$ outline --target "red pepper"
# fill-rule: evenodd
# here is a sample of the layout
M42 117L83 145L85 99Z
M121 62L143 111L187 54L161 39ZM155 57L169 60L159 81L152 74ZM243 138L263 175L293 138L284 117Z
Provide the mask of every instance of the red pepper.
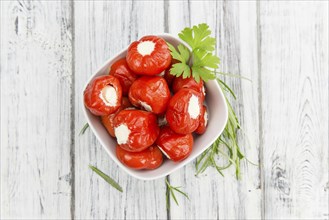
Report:
M117 157L121 162L122 163L128 167L135 169L155 169L159 167L162 163L163 161L163 157L161 152L158 147L154 146L149 147L146 149L140 152L130 152L123 149L119 146L117 146L116 149L116 153Z
M200 93L202 100L203 101L205 97L205 89L204 84L202 80L198 83L195 81L193 77L191 77L183 79L183 77L182 76L174 79L172 86L173 92L175 93L179 91L180 89L185 88L192 89Z
M163 71L168 68L171 62L172 58L169 49L165 40L156 36L146 36L137 41L133 42L129 47L127 53L126 59L129 67L137 74L148 75L154 75L159 74Z
M187 134L178 134L171 130L169 126L164 126L161 130L158 138L156 142L156 143L162 152L170 159L176 162L181 161L188 157L192 151L193 143L193 137L191 133Z
M122 97L122 89L119 80L113 76L107 75L101 76L95 78L89 83L84 92L84 102L86 107L95 115L99 116L108 115L115 112L120 106Z
M159 128L157 122L157 117L152 113L140 110L126 110L128 109L120 111L115 117L114 120L114 126L115 136L117 137L117 141L120 147L127 151L134 152L139 152L143 150L152 145L155 141L159 133Z
M170 85L171 87L172 83L176 77L175 76L170 74L170 70L172 65L170 67L165 70L165 73L163 77L164 77L169 87Z
M109 133L112 137L115 137L114 128L114 118L120 111L124 109L132 106L132 105L127 97L123 97L122 100L121 106L119 108L116 112L109 115L103 116L101 116L101 120L103 124Z
M199 124L199 119L202 107L200 93L196 92L195 90L183 88L176 93L171 99L167 108L166 117L168 123L171 129L177 133L182 134L186 134L191 133L196 130Z
M171 87L173 80L177 77L174 75L170 74L170 70L171 70L173 64L178 63L179 61L175 59L172 59L171 65L166 69L163 76L165 79L169 87Z
M206 130L206 128L208 120L208 115L206 106L203 106L201 112L200 118L199 120L199 124L198 128L194 131L198 134L203 134Z
M111 67L109 74L116 77L119 80L122 87L122 91L123 95L127 95L130 87L135 80L137 79L137 75L128 67L126 60L126 58L122 58L122 59L117 60Z
M141 107L148 111L152 112L156 114L162 114L165 112L170 99L170 91L166 82L165 79L159 76L149 77L145 76L137 79L132 85L129 91L129 99L133 105L137 107Z

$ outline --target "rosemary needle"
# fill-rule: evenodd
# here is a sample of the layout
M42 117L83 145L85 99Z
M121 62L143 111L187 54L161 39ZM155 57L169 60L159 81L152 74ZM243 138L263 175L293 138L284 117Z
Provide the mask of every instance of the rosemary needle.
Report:
M79 134L79 135L83 135L88 128L89 128L89 124L87 122L80 131Z
M181 194L187 198L188 199L189 199L188 195L184 192L179 189L180 188L182 187L175 187L171 185L170 184L167 180L166 178L165 180L167 187L166 200L167 209L169 210L170 208L170 201L169 203L170 196L173 198L177 206L179 206L179 204L175 194L175 192L177 192Z
M96 167L91 165L89 165L89 169L90 168L97 174L112 186L116 189L121 192L123 192L122 187L113 179L106 174L104 173Z

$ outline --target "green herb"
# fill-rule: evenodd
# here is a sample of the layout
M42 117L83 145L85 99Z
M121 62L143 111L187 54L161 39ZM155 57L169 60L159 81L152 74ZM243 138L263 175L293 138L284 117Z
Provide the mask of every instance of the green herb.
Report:
M121 192L123 192L122 188L117 182L107 175L101 171L97 168L91 165L89 165L89 169L90 168L97 174L112 186L116 189Z
M188 199L189 199L188 195L184 192L179 189L180 188L182 187L177 187L171 186L169 182L168 182L166 178L165 181L167 186L167 190L168 188L166 195L166 204L168 211L170 208L170 195L173 198L177 206L179 206L179 204L175 194L175 192L177 192L181 194L187 198Z
M198 25L191 28L186 27L186 28L179 33L178 36L184 41L194 50L198 49L211 52L215 50L215 47L216 39L212 37L210 37L211 31L208 25L204 23Z
M215 49L215 38L210 37L211 32L207 24L200 24L191 28L185 28L179 35L180 38L188 44L191 48L191 52L182 44L178 45L178 51L175 47L168 43L169 48L171 52L172 57L180 62L173 65L170 71L171 74L177 77L183 75L182 78L187 78L191 76L198 82L201 80L208 81L216 78L216 75L214 71L220 63L220 59L215 55L212 54Z
M220 75L226 76L234 78L238 78L246 80L250 82L252 82L252 80L246 77L240 75L229 73L220 72L214 71L216 73Z
M188 49L184 46L180 44L177 48L178 48L178 52L175 47L168 43L169 48L171 52L172 57L180 62L173 65L170 71L171 74L175 74L176 77L178 77L182 75L183 73L183 78L187 78L191 76L191 71L189 65L186 63L189 61L190 53Z
M80 131L79 134L79 135L83 135L88 128L89 128L89 124L87 122Z
M230 93L235 100L236 96L234 93L224 81L217 79L217 82L224 92L225 99L227 103L228 107L228 121L226 126L223 132L216 140L211 147L206 150L196 161L196 166L197 174L204 172L209 166L215 167L218 172L222 175L224 174L221 171L233 165L235 166L236 173L236 177L239 178L240 176L240 160L244 158L244 156L241 151L237 142L237 132L241 127L237 117L226 95ZM228 164L224 166L218 166L216 161L214 157L219 154L228 159ZM222 148L227 149L228 153L222 150Z

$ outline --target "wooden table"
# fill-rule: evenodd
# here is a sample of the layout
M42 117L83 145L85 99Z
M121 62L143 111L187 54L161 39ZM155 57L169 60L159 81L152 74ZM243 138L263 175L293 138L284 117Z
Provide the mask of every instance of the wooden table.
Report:
M328 202L329 185L328 178L328 98L328 1L271 1L267 2L223 1L110 1L103 2L73 1L1 1L1 218L66 219L244 219L329 219ZM214 169L209 169L199 177L195 177L195 167L192 163L169 176L170 183L188 193L190 201L179 196L179 207L171 200L171 210L166 210L166 191L165 178L154 181L140 181L127 175L107 155L89 129L82 137L78 134L85 122L82 112L82 89L87 79L103 62L135 40L147 34L166 32L176 34L185 27L203 22L208 23L217 39L217 53L221 58L221 71L247 76L252 82L235 78L224 78L235 91L238 97L234 105L246 135L239 138L242 149L248 159L260 165L256 167L245 161L241 164L242 178L239 182L235 178L233 168L224 172L225 177L221 177ZM120 193L103 181L88 168L89 163L95 165L118 181L125 192Z

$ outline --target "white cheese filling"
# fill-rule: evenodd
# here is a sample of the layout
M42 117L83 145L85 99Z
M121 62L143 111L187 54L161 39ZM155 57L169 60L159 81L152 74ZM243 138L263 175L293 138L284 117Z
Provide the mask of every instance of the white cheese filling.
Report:
M198 118L200 114L200 110L199 101L198 97L194 95L192 95L189 100L188 107L188 112L190 116L192 119L196 119Z
M137 108L133 107L129 107L125 108L125 110L135 110Z
M101 91L99 95L99 96L105 104L107 106L116 106L117 104L118 99L116 91L114 87L109 85L106 85Z
M208 118L208 114L206 110L204 113L204 116L205 126L207 126Z
M155 47L155 43L151 41L144 41L142 42L137 45L137 49L138 53L140 53L142 56L149 55L153 52Z
M160 149L162 148L158 146L158 147L165 156L169 159L171 159L169 155L162 149Z
M159 74L157 75L163 77L165 74L165 70L163 71Z
M165 116L161 117L158 117L158 126L160 126L160 127L164 125L167 125L167 121Z
M152 111L152 107L145 102L140 101L140 105L147 111L151 112Z
M129 136L131 132L127 126L128 125L122 124L120 125L114 129L115 135L117 139L118 144L126 144L128 141Z

